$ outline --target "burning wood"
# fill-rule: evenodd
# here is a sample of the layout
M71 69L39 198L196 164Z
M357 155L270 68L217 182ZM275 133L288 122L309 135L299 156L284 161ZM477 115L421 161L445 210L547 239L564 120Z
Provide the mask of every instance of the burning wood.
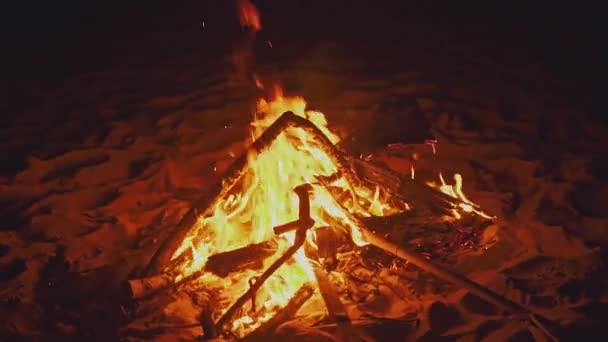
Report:
M297 252L303 245L306 240L306 232L315 224L314 220L310 217L308 191L312 188L306 184L295 189L299 197L301 210L299 219L291 223L289 227L295 227L296 233L295 239L293 245L266 270L260 277L256 277L254 281L250 283L249 290L242 295L237 300L218 321L216 325L216 331L221 331L226 323L232 319L232 317L236 312L248 299L252 300L253 311L255 311L255 302L256 292L261 288L264 283L271 275ZM287 231L281 231L278 233L275 226L275 233L280 234Z
M311 139L320 144L320 148L331 160L338 170L349 170L342 175L351 183L359 184L355 174L351 173L342 155L335 148L327 137L311 122L291 112L286 112L270 126L264 132L251 146L248 152L235 161L227 171L221 182L217 183L211 192L216 194L213 198L207 195L196 201L191 209L182 219L172 234L166 239L152 258L145 273L151 275L159 273L168 264L171 257L182 243L190 230L195 224L199 217L210 215L214 207L221 199L226 198L248 170L247 163L249 159L259 155L270 147L270 146L284 130L296 127L304 129L306 133L312 135Z
M331 258L336 251L327 250L333 243L324 240L332 236L346 235L350 242L341 246L351 249L368 244L376 246L444 279L465 287L474 293L511 311L522 312L522 308L483 287L377 235L364 225L363 218L402 214L409 208L408 197L417 198L416 205L438 208L443 215L466 209L461 204L465 204L475 213L482 213L460 192L447 192L398 175L374 165L344 155L334 145L339 138L329 131L322 113L306 111L281 97L272 103L260 102L259 113L265 113L256 119L253 126L254 141L246 154L237 159L214 189L215 197L206 196L197 201L175 230L162 244L152 259L147 270L148 275L160 274L162 269L176 275L176 283L185 279L203 279L211 286L223 287L230 305L212 314L203 315L205 328L213 336L227 332L241 336L250 334L258 328L274 329L273 323L265 323L272 317L282 317L279 312L292 312L286 306L300 307L291 301L312 281L318 286L331 317L339 326L345 341L350 339L349 319L338 296L327 280L327 275L318 262L311 263L303 247L319 256ZM248 301L252 301L249 310L243 310ZM333 230L344 234L325 234ZM284 111L295 107L296 113ZM254 271L263 267L261 275ZM220 316L212 325L213 316Z
M277 249L277 245L272 241L268 241L257 244L253 244L234 250L210 256L205 267L205 270L221 277L226 277L229 273L241 271L245 269L259 269L263 267L263 260L273 255Z

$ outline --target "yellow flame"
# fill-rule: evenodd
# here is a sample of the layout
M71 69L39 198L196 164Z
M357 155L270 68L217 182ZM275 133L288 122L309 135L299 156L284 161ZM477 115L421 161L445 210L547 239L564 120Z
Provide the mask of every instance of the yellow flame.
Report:
M310 200L311 217L316 221L313 229L307 236L307 242L315 249L314 229L343 229L349 231L356 245L366 245L362 234L346 213L345 209L361 216L382 215L395 212L386 201L386 193L378 187L374 188L358 187L341 177L330 185L344 193L354 188L359 203L338 204L326 187L318 183L318 177L333 175L337 170L337 166L315 138L304 129L290 128L279 134L269 148L260 154L253 153L248 156L247 172L227 197L218 201L208 216L200 217L173 256L173 260L189 250L193 257L181 264L178 280L204 268L209 256L264 241L275 240L279 247L277 253L264 261L264 270L294 243L296 233L290 232L276 237L272 227L296 220L298 216L299 199L293 190L296 186L307 183L312 185ZM253 330L271 317L279 308L284 306L300 287L307 282L314 282L314 273L301 247L291 261L283 265L268 279L257 293L258 310L249 312L233 320L231 329L235 334L242 335ZM287 110L312 122L335 144L341 139L330 129L323 113L306 109L306 103L302 97L284 97L281 88L276 88L276 98L270 101L262 99L257 102L256 111L251 127L251 135L256 138ZM216 280L224 285L231 302L247 290L247 281L260 272L241 271L227 279Z
M438 184L433 182L429 182L428 185L435 188L439 190L443 193L460 201L457 205L457 208L452 209L452 215L458 219L462 217L459 211L470 213L472 212L485 218L491 219L492 217L479 210L474 209L479 206L469 200L465 195L462 190L462 176L458 173L454 174L454 179L455 183L452 185L447 184L444 179L442 173L439 173L439 177L441 184Z
M176 282L204 268L209 256L265 241L274 240L278 246L277 253L264 260L263 270L283 254L295 241L295 232L289 232L277 237L272 228L298 219L299 198L293 191L295 187L306 183L311 184L310 201L310 214L315 223L312 229L307 232L307 242L311 248L318 248L314 233L319 229L341 229L347 231L356 245L362 246L367 244L361 230L351 218L353 214L359 216L381 216L399 212L388 203L386 192L379 187L372 188L359 184L351 184L343 176L327 184L322 184L322 177L335 174L338 168L313 135L303 129L295 127L281 132L265 151L259 154L252 152L248 157L247 171L228 196L217 200L209 212L199 218L173 256L173 261L186 253L191 253L192 258L181 258ZM285 263L269 278L255 295L256 311L245 308L244 313L231 322L231 331L239 336L243 336L252 331L269 319L281 308L285 306L299 288L306 283L314 283L314 272L301 247L289 262ZM302 97L284 97L281 88L275 88L275 98L269 101L264 99L258 100L251 128L251 136L256 139L287 110L312 122L335 144L341 139L330 129L323 113L306 109L307 105ZM222 293L230 304L246 291L250 280L259 275L261 271L245 270L236 272L223 279L202 271L201 279L224 289ZM459 211L473 212L483 215L462 191L462 177L458 174L454 175L455 185L447 185L440 173L441 185L429 184L461 202L453 212L454 216L460 217ZM338 194L352 194L342 203L337 203L335 190ZM221 314L228 310L226 306L216 310Z

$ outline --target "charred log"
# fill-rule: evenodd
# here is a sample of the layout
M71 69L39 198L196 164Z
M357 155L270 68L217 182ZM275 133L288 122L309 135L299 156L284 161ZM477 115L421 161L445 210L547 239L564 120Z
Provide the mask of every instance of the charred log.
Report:
M273 255L277 249L277 245L272 241L268 241L257 244L254 244L234 250L210 256L205 267L206 271L213 273L221 277L226 277L229 273L241 271L245 269L250 269L254 270L262 268L264 259Z

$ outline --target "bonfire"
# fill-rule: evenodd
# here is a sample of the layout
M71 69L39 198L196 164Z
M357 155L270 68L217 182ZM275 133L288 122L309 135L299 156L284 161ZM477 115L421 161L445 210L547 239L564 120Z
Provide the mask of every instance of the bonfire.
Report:
M510 312L530 314L527 309L429 260L433 257L389 240L380 233L425 212L434 213L438 221L453 224L476 217L479 224L493 219L465 196L462 190L462 176L454 174L455 184L449 185L439 173L440 183L420 182L408 177L402 177L374 164L349 156L336 147L341 138L330 129L324 113L307 109L302 97L286 97L279 91L271 101L259 99L251 126L251 139L246 153L232 165L216 188L215 194L196 204L158 251L148 268L148 278L131 280L130 285L131 295L140 301L169 288L169 292L184 291L203 293L205 298L196 314L204 338L260 338L272 333L282 324L299 316L326 316L338 326L342 340L356 340L359 333L352 326L348 302L352 302L346 280L355 269L352 265L371 244L377 254L368 260L373 263L379 251L391 260L391 268L405 270L415 265L438 277L461 286ZM461 244L471 249L477 243L471 234L469 240ZM377 270L386 265L378 264L370 268ZM396 259L407 261L399 264Z
M316 318L311 326L327 323L335 325L337 339L345 341L367 340L366 333L352 322L363 318L374 319L374 312L367 312L354 293L353 280L361 263L373 274L386 270L403 275L415 267L461 287L511 313L522 314L552 337L539 318L528 310L434 261L461 248L480 248L479 233L494 219L464 195L462 175L454 174L454 184L448 184L440 172L436 181L416 180L414 163L410 164L410 175L405 177L375 163L370 156L358 158L350 156L340 145L340 136L333 130L322 112L308 109L304 98L284 96L280 85L274 85L272 96L257 101L244 154L229 168L210 196L206 196L196 203L159 248L148 266L143 278L129 281L130 296L147 312L145 303L159 311L159 294L163 294L162 305L188 309L197 322L180 327L199 329L203 339L232 339L259 340L273 335L282 327L299 319ZM422 225L413 218L432 217L432 221L449 227L442 237L433 236L434 244L420 243L422 234L411 233L407 244L392 242L391 232L412 233L402 225ZM248 1L240 1L239 16L242 25L255 34L261 27L256 8ZM189 293L188 305L181 302L179 293ZM265 89L261 80L254 74L255 86ZM435 140L425 144L436 154ZM412 280L397 277L399 283Z

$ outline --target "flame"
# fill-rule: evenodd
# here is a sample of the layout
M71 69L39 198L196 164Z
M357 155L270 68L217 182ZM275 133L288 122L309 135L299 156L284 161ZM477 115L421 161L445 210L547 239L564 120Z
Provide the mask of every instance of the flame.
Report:
M295 242L295 231L276 236L272 228L298 219L299 198L293 190L301 184L311 184L310 199L310 214L315 223L311 230L307 231L306 242L311 249L318 249L315 232L319 229L342 229L349 233L354 244L362 246L367 244L361 230L351 218L353 214L360 216L383 216L401 211L390 204L385 191L377 186L373 188L358 184L351 184L344 176L334 180L329 184L324 183L323 178L337 173L338 167L311 133L295 126L280 133L264 153L249 153L246 173L225 198L217 199L213 207L199 218L172 257L172 261L187 253L192 257L180 258L176 282L196 272L206 283L221 289L229 304L248 290L249 283L262 272L250 270L234 272L224 279L203 271L209 256L265 241L274 240L278 246L277 252L264 261L263 270L267 268ZM256 311L252 304L244 308L243 313L232 321L229 328L234 335L244 336L271 318L278 310L286 305L300 287L306 283L315 283L313 268L301 247L289 261L285 263L269 278L255 295ZM307 109L307 104L302 97L285 97L282 88L274 86L274 98L258 100L250 127L252 139L256 139L276 120L285 112L289 111L312 122L335 144L340 141L340 137L331 130L323 113ZM438 174L441 184L427 184L460 201L451 213L457 218L461 218L461 212L472 212L490 218L465 196L462 190L462 175L454 174L455 185L447 185L442 174ZM336 202L337 194L353 194L341 203ZM218 315L225 313L230 304L217 310ZM412 164L411 175L413 179L415 171Z
M181 258L176 282L198 271L201 279L221 289L229 304L246 291L250 281L262 272L250 270L235 272L224 279L203 271L209 256L273 239L278 245L277 253L264 261L263 269L267 268L295 242L295 231L276 236L272 228L298 219L299 198L293 191L295 187L306 183L312 186L310 194L310 214L315 223L311 230L307 231L306 242L311 249L318 249L315 232L319 229L342 229L348 232L356 245L362 246L367 244L361 231L350 214L361 216L382 216L402 211L389 204L386 192L378 186L374 188L351 183L343 176L326 185L321 178L333 175L338 171L338 167L311 133L296 126L281 132L265 152L248 154L247 171L228 196L217 200L212 208L205 214L201 215L173 256L172 261L188 252L192 257ZM231 322L230 330L233 334L244 336L271 318L280 308L284 307L300 287L306 283L315 283L314 273L309 260L304 253L304 248L300 248L289 262L285 263L269 278L255 295L256 310L244 308L242 315ZM285 112L289 111L312 122L335 144L340 141L340 137L331 130L323 113L307 109L307 104L302 97L285 97L282 88L275 86L273 99L258 99L250 128L252 138L256 139L276 120ZM429 183L429 185L458 200L458 205L452 212L455 218L461 218L461 212L473 212L488 218L462 192L462 175L454 174L455 185L447 185L442 174L438 174L441 184ZM335 191L342 194L355 193L342 203L338 203ZM225 306L217 310L219 315L223 314L229 307ZM414 178L413 166L411 172Z
M214 286L222 290L222 295L228 304L216 309L216 316L223 315L234 300L242 295L261 272L252 270L236 271L222 279L204 270L210 256L272 239L278 246L277 253L263 261L265 270L290 247L295 243L296 232L289 232L279 236L274 234L273 227L294 221L298 218L299 198L292 190L303 184L310 184L310 214L315 223L306 233L306 243L310 250L317 250L316 233L317 229L342 229L349 233L354 244L362 246L367 244L361 230L351 218L353 214L360 216L383 216L401 211L389 204L386 193L382 188L350 183L346 178L341 177L327 184L322 180L337 173L338 167L310 132L296 127L281 132L263 153L251 152L248 156L247 171L225 198L216 199L212 207L200 216L171 258L178 261L176 282L196 273L198 281L204 281L207 286ZM244 305L241 315L232 320L228 329L236 336L244 336L272 318L277 311L286 305L300 287L307 283L316 283L311 261L305 254L305 248L299 248L290 260L277 269L254 295L255 307L253 303ZM341 138L331 130L324 113L307 109L307 104L302 97L285 97L281 87L274 85L273 96L270 100L261 99L257 102L251 128L251 138L256 139L285 112L289 111L310 121L335 145ZM257 8L248 0L238 0L237 5L240 24L255 33L262 28ZM460 210L476 212L475 205L462 194L462 178L455 176L456 186L447 185L440 174L442 191L461 201ZM236 65L246 70L249 52L242 51L234 55ZM267 90L258 76L254 74L253 79L257 88ZM336 194L350 194L344 202L338 203ZM413 162L411 168L411 178L416 177ZM335 278L344 280L342 275L334 272ZM435 140L430 143L435 154ZM455 216L460 214L454 209Z
M239 0L237 3L238 14L240 23L242 27L246 27L251 28L255 32L259 31L262 28L258 10L249 0Z
M345 210L360 216L383 215L398 212L387 203L385 191L378 187L374 188L358 187L342 177L329 184L332 188L346 193L354 188L357 198L338 204L326 184L321 184L318 177L329 176L339 171L337 166L311 133L298 127L287 129L277 137L267 150L259 154L253 153L248 156L248 171L227 197L217 201L209 214L200 217L173 256L174 260L187 251L193 257L181 263L176 281L203 269L209 256L264 241L275 240L279 247L277 253L264 261L264 270L294 243L295 231L278 236L274 234L273 227L296 220L298 216L299 199L292 189L302 184L311 184L310 202L311 216L316 223L307 235L307 243L316 249L314 230L319 229L343 229L348 231L357 245L366 245L362 234ZM271 317L279 308L283 307L304 283L314 283L314 273L302 247L289 262L280 267L264 284L256 294L257 308L232 321L231 332L242 336L256 328ZM323 113L307 109L307 105L302 97L285 97L280 87L275 87L273 100L260 99L257 103L254 118L251 124L251 135L255 139L287 110L314 123L334 144L340 141L339 135L332 132ZM242 271L225 279L213 279L214 284L222 284L230 303L247 290L248 281L260 273L256 271Z
M453 175L455 183L452 185L447 184L444 179L442 173L439 173L439 177L441 184L438 184L434 182L429 182L428 185L435 188L439 190L443 193L451 197L460 201L458 204L458 209L452 209L452 215L458 219L462 217L459 211L470 213L472 212L485 218L491 219L494 218L477 209L479 206L468 199L465 195L462 190L462 177L458 172Z

